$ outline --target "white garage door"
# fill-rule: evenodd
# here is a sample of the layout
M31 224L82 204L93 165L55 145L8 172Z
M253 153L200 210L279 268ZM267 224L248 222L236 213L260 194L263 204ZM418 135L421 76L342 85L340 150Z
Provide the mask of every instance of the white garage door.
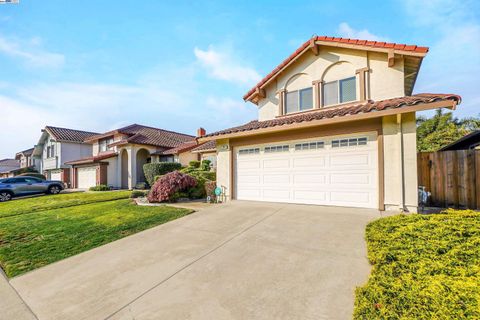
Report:
M77 184L78 188L89 188L96 185L96 167L86 167L82 168L78 168L77 172L78 178L78 182Z
M236 198L240 200L248 200L295 203L374 208L378 208L378 157L376 137L375 133L312 139L275 143L235 148L235 166Z
M61 177L61 171L51 171L50 176L50 180L56 180L60 181L62 180Z

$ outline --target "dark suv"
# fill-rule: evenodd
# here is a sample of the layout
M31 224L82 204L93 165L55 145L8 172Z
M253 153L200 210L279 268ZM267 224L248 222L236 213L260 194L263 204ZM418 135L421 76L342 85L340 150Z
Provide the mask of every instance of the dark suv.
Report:
M35 177L24 176L20 177L14 177L10 178L0 179L0 202L2 202L10 200L14 197L40 193L53 194L57 194L61 192L64 188L64 184L60 181L50 180L43 180Z

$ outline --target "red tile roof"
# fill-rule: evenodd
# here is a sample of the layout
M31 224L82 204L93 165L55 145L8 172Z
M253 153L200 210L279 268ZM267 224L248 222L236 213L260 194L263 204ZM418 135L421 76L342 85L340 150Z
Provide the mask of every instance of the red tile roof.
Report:
M181 153L186 152L194 148L198 145L196 140L193 140L186 142L176 147L169 149L161 151L158 151L151 154L158 155L172 155Z
M310 46L311 41L320 41L330 43L336 46L340 46L345 45L349 46L353 45L358 46L361 50L361 46L382 49L391 49L404 52L404 53L408 54L408 52L426 54L430 48L415 45L411 45L364 40L322 36L315 36L304 43L293 53L275 68L243 96L243 100L247 100L256 90L256 88L263 86L268 81L278 74L283 68Z
M216 150L216 141L214 140L210 141L208 141L204 143L193 149L192 148L192 152L199 153L209 151Z
M161 129L135 124L133 124L128 126L90 137L86 140L90 142L116 134L124 134L128 136L127 138L121 141L116 141L113 145L130 143L150 145L154 146L172 148L191 140L195 138L194 136Z
M99 133L90 132L79 130L64 128L50 126L46 126L45 129L52 135L54 139L60 141L75 142L79 143L84 142L84 140L88 138L98 134Z
M20 163L18 160L12 159L3 159L1 160L0 161L0 173L7 173L16 170L20 168Z
M65 164L74 165L85 164L96 163L102 160L110 158L118 155L118 153L113 151L108 151L101 154L96 155L98 156L93 156L75 160L65 162Z
M227 134L249 131L304 122L327 119L338 117L345 117L358 114L382 111L390 109L399 109L404 107L449 100L459 103L461 102L461 96L450 94L428 94L424 93L415 95L376 101L371 100L366 102L322 109L318 111L314 110L291 115L282 116L271 120L261 121L255 120L243 125L208 134L205 137L219 136Z

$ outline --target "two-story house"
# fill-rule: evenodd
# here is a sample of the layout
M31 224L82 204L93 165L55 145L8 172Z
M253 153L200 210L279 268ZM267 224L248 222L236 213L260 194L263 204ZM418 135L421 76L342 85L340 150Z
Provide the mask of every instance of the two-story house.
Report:
M194 136L136 124L133 124L125 127L88 137L84 142L90 144L93 154L70 161L67 164L72 166L72 186L76 188L87 188L97 185L104 184L114 188L123 189L132 189L138 182L145 182L143 165L150 162L179 162L183 165L187 165L189 161L198 160L198 155L189 151L197 145Z
M15 158L17 160L20 162L20 169L26 168L30 168L36 170L40 172L40 163L39 159L33 157L33 154L34 148L29 148L31 149L24 150L16 153Z
M307 41L248 92L243 99L258 106L258 120L210 134L198 139L201 143L216 140L217 162L217 181L224 189L227 196L232 199L372 208L387 210L415 211L417 207L416 111L445 107L454 109L460 101L460 97L452 94L412 94L421 64L428 51L427 47L371 41L316 36Z
M32 156L39 160L39 172L43 173L47 179L59 180L71 185L70 172L71 166L65 163L76 159L92 155L92 145L84 142L84 140L98 133L84 131L50 126L46 126L42 131L41 136L33 151Z

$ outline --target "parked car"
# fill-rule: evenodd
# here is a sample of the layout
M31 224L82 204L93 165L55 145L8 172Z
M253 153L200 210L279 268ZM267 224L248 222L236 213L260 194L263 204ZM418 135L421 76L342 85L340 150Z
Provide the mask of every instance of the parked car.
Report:
M14 197L27 195L34 194L44 193L49 194L57 194L61 192L64 188L64 184L62 181L50 180L42 180L38 178L34 177L26 176L19 176L10 178L0 179L0 202L2 202L10 200Z

